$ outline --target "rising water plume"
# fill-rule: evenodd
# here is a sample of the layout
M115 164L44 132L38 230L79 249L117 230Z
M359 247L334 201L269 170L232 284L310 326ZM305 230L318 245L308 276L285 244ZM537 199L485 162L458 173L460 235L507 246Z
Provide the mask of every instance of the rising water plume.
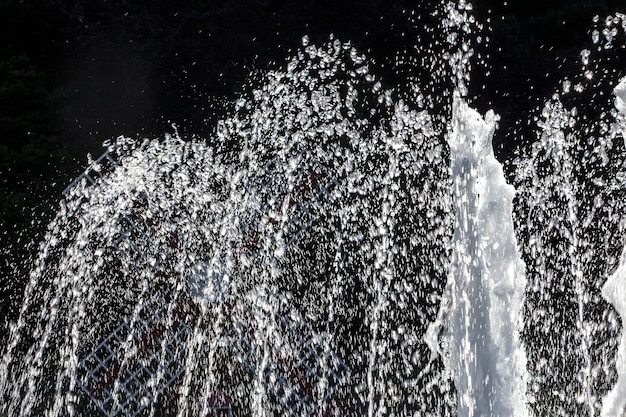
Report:
M512 416L543 415L618 416L624 408L624 342L616 353L621 321L609 303L623 316L623 266L615 255L623 222L624 82L615 89L616 107L596 120L577 119L578 110L567 105L567 97L590 90L592 50L583 50L583 81L565 79L557 94L545 102L530 152L515 160L515 187L506 183L504 169L494 156L491 142L498 129L497 108L483 115L469 105L468 90L479 29L470 4L463 1L440 6L442 55L433 54L439 77L448 80L447 106L440 110L415 79L407 87L415 105L402 100L376 76L374 65L350 44L333 38L317 47L304 36L302 49L281 69L270 71L252 91L242 93L231 115L219 122L212 138L183 140L177 133L160 140L119 139L105 143L105 151L68 189L42 243L0 366L0 410L11 416L156 415L329 415ZM625 24L624 15L615 15L592 38L599 51L612 49Z

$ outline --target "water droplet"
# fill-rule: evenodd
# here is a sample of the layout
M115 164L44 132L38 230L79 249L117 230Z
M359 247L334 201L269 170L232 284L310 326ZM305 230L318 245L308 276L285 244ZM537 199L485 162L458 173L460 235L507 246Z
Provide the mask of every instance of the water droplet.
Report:
M369 69L367 65L363 66L362 66L356 69L356 73L360 75L363 75L368 73Z
M563 94L566 94L570 92L571 86L571 82L568 80L564 80L562 84L562 90Z
M598 30L594 30L592 33L592 40L594 44L597 44L599 42L600 38L600 32Z
M589 57L591 53L591 51L587 49L583 49L580 54L583 65L585 66L589 64Z

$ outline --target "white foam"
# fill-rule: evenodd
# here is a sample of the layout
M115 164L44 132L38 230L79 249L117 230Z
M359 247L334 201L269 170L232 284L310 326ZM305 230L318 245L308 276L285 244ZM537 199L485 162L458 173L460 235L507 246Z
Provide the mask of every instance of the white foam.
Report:
M603 400L601 414L602 417L614 417L622 415L626 406L626 332L622 331L622 334L616 360L616 365L618 376L618 380L616 384ZM613 305L622 319L622 323L626 315L626 250L623 250L618 268L607 280L602 289L602 296ZM626 116L626 77L624 77L614 90L615 98L615 106L622 116Z
M518 330L525 283L525 267L517 250L512 217L512 202L515 192L514 188L506 183L502 167L494 156L491 141L499 118L491 110L483 117L457 95L454 100L452 126L448 139L450 145L454 195L455 225L452 266L446 291L448 311L449 326L447 335L449 350L448 361L457 387L459 416L528 416L526 404L526 356L520 342Z

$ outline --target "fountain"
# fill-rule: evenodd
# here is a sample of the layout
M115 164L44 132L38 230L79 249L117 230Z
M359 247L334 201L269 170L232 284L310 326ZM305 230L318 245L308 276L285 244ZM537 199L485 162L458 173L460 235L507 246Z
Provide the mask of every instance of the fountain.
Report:
M617 349L623 305L624 254L620 260L624 181L622 140L626 134L626 81L615 87L615 109L598 120L577 119L577 109L567 105L567 97L584 92L586 85L565 80L561 91L545 103L530 153L517 158L515 188L508 184L490 145L500 119L493 110L481 115L467 99L476 27L471 4L461 1L443 4L442 41L449 50L439 59L441 77L449 77L448 107L437 110L416 84L406 87L418 98L416 108L395 96L376 75L372 64L350 44L334 38L317 47L304 36L302 49L281 69L270 71L252 91L242 93L232 114L218 123L213 138L183 140L177 132L160 140L133 140L122 137L104 143L105 151L66 189L56 218L51 222L30 276L18 322L13 323L0 368L0 410L11 416L210 416L223 415L354 416L437 416L620 415L624 409L624 340ZM619 30L626 30L625 16L615 15L592 37L599 50L611 50ZM586 80L593 54L586 49L582 55Z

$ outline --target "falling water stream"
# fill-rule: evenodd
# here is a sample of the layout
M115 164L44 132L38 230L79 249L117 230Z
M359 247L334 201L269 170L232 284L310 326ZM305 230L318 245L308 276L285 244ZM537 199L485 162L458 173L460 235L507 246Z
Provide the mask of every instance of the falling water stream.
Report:
M624 256L617 258L615 247L622 247L626 81L614 80L615 108L592 121L577 118L577 108L568 107L567 98L588 88L565 80L561 89L544 104L530 153L515 160L515 188L494 155L492 141L498 130L497 108L481 115L468 97L477 27L469 2L442 4L441 41L447 52L431 58L442 66L440 77L449 77L448 106L438 110L417 84L406 88L422 98L413 108L376 76L375 66L349 43L334 38L316 47L305 35L301 49L280 69L269 71L257 86L241 94L232 113L217 124L214 135L206 140L181 138L178 133L154 140L117 139L105 142L104 151L66 191L33 264L18 320L11 324L9 341L0 363L0 411L12 417L119 416L289 415L294 416L621 416L626 405L626 340L618 338L625 310ZM606 19L606 30L592 34L599 50L610 50L619 31L626 30L626 17L618 14ZM586 79L594 54L587 49L581 55Z

